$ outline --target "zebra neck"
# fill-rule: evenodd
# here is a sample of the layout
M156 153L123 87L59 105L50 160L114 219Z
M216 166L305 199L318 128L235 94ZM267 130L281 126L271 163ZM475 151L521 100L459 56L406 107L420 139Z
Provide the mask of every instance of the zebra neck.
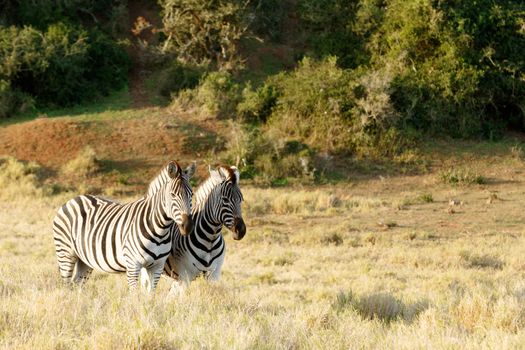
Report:
M209 241L215 240L220 233L223 223L220 217L220 189L214 187L207 195L202 203L196 203L192 216L195 224L198 229L196 231L199 236Z
M205 240L209 242L215 241L220 234L223 224L220 220L217 220L211 212L206 210L202 210L194 213L193 218L195 225L195 231L196 235Z
M164 209L164 205L162 195L163 191L158 191L151 196L144 198L145 211L145 215L143 223L141 223L141 227L147 225L150 231L154 232L155 236L162 237L169 233L169 229L173 221L167 214Z

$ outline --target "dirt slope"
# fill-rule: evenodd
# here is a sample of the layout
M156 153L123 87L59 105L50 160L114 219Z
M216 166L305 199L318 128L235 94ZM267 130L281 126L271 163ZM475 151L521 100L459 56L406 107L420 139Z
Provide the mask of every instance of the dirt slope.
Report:
M108 172L113 168L121 170L132 167L134 171L141 171L151 175L157 171L157 167L170 159L176 159L185 162L196 160L203 161L210 152L219 151L222 147L226 131L221 123L214 119L197 120L186 114L172 112L165 108L148 108L148 109L111 112L102 116L50 118L42 118L31 121L0 127L0 155L10 155L22 160L35 161L51 170L56 170L73 158L86 146L91 146L99 158L105 162Z

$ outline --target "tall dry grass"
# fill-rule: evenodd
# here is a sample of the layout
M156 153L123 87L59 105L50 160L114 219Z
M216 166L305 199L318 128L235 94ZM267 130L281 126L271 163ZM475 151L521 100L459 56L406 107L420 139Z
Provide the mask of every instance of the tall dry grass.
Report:
M59 279L51 236L51 221L57 208L73 194L53 196L31 192L14 197L0 192L0 349L76 349L81 348L122 349L374 349L383 348L406 349L520 349L525 343L525 239L521 182L502 182L492 187L500 199L488 205L486 189L473 186L458 189L441 183L428 183L424 178L410 180L408 186L400 179L391 179L388 184L371 181L349 189L345 187L282 189L244 188L247 235L242 241L234 241L226 233L227 251L221 282L212 285L202 280L195 281L181 298L168 298L169 282L162 278L155 294L129 293L124 276L97 273L83 286L64 286ZM450 197L459 198L463 204L452 214L447 211ZM432 201L420 199L422 193L431 194ZM7 194L16 189L16 181L8 186Z

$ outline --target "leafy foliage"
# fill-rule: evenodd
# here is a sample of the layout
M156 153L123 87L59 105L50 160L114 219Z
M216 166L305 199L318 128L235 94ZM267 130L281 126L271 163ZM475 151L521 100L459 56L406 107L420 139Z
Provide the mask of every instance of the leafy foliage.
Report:
M181 91L187 89L191 89L197 86L201 77L203 74L203 69L193 66L184 65L177 61L172 61L169 66L162 71L158 84L159 93L163 96L168 97Z
M0 17L0 24L21 26L30 25L42 31L46 29L49 25L59 22L80 22L87 25L99 24L101 21L111 19L126 1L116 0L15 0L0 0L0 8L4 9Z
M55 1L48 0L21 1L0 0L1 11L0 16L0 99L3 103L0 113L0 117L6 117L34 105L54 105L61 106L72 105L122 87L127 78L127 71L130 64L128 56L122 45L110 36L117 34L118 22L123 20L122 2L111 0L97 1L93 0Z
M525 66L520 56L525 50L525 39L521 27L525 17L524 7L510 1L482 1L471 4L448 1L436 3L428 1L390 1L384 11L382 23L371 38L372 62L378 66L392 65L396 67L392 87L392 99L396 108L403 117L404 124L433 133L444 133L457 137L468 137L476 135L493 136L515 118L522 120L524 115L519 107L525 95L523 76Z
M353 28L353 24L356 20L356 15L359 5L359 1L337 0L301 0L298 5L300 18L310 34L310 45L312 46L314 54L321 56L332 55L338 57L341 65L346 67L359 65L365 57L360 53L364 51L363 46L364 42L358 34L354 33Z
M0 28L0 79L4 81L2 95L11 100L10 107L21 103L15 97L23 93L34 97L41 104L71 105L100 94L104 94L125 84L129 60L123 48L116 44L103 33L95 29L88 31L84 29L63 23L50 25L44 33L30 26L22 28L12 26L8 28ZM8 108L11 112L16 108Z
M243 96L242 100L237 107L238 114L244 121L251 121L266 122L275 107L279 97L279 93L276 86L269 82L263 85L254 91L249 83L242 91Z
M243 2L239 0L215 0L211 1L193 0L160 0L159 2L163 10L163 32L165 36L163 47L164 52L174 51L179 59L186 63L199 64L212 62L223 68L232 69L239 63L237 59L237 43L246 31Z
M330 58L320 63L310 59L304 59L296 70L288 74L280 74L272 79L280 95L274 111L268 121L269 125L277 132L281 132L283 137L298 138L308 145L313 146L325 151L341 151L351 147L352 133L349 127L350 117L349 113L353 96L352 87L353 83L346 71L337 67L335 58Z
M249 2L251 15L249 26L255 34L268 37L273 41L281 41L283 38L283 31L287 14L290 10L290 6L289 1L284 0L258 0Z
M397 158L413 146L421 135L443 135L455 137L499 137L506 128L525 129L525 4L510 0L480 0L475 2L422 0L300 0L296 1L192 0L160 0L162 28L154 30L163 52L154 69L162 68L155 86L164 97L173 96L179 104L221 118L230 118L241 124L242 136L228 145L229 157L252 174L268 174L270 181L290 177L310 176L320 155L325 157ZM108 0L100 1L0 0L4 10L0 18L0 110L0 117L37 104L73 104L124 84L128 61L122 47L111 38L107 23L122 15L125 2ZM287 62L298 61L289 70L264 78L269 72L244 73L241 55L252 49L249 54L278 60L287 55ZM261 66L262 57L250 65ZM256 74L258 83L248 80Z

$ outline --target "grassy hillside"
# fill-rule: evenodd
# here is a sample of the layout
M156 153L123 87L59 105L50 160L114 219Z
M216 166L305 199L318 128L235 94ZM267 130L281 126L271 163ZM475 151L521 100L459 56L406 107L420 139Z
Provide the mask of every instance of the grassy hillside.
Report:
M191 349L195 347L221 349L359 348L438 349L519 348L525 341L524 277L522 198L525 192L523 153L517 146L477 144L463 146L451 156L449 147L435 157L444 164L441 170L426 175L370 178L343 184L311 188L264 189L243 185L245 218L248 230L246 237L237 243L227 234L227 254L221 282L211 286L199 279L182 298L168 298L169 281L162 279L155 295L129 294L124 275L94 274L84 287L66 287L59 281L51 237L50 223L57 207L75 193L51 195L37 191L39 184L20 174L18 181L10 181L6 167L0 177L3 198L0 207L0 348L99 348ZM452 172L460 181L452 185Z

